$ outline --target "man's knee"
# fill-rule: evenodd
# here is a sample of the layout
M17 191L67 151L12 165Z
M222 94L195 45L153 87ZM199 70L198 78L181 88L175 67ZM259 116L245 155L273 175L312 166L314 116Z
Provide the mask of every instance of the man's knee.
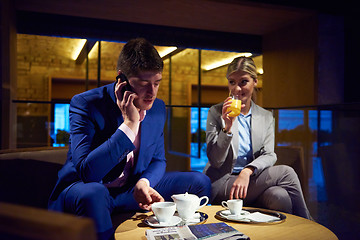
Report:
M77 190L78 194L77 198L79 203L88 207L98 206L102 204L106 205L107 206L109 198L109 193L105 186L99 183L87 183L80 187L82 188Z
M80 182L74 185L68 190L66 199L65 203L67 211L76 215L89 217L93 219L98 232L100 235L105 234L105 235L112 234L112 223L110 213L111 215L112 207L111 198L109 192L106 187L102 184L93 182L87 183Z
M196 187L196 192L200 192L200 193L209 197L210 199L211 193L211 182L208 176L200 172L189 172L188 178L185 180L190 182L191 187Z
M200 172L192 172L197 181L203 185L211 188L211 183L210 178L206 175Z

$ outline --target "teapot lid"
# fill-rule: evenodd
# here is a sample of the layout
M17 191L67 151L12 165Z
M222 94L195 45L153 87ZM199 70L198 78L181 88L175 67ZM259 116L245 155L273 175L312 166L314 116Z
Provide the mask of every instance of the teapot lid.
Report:
M195 195L193 194L188 194L188 192L184 193L186 194L178 194L172 195L172 198L175 200L192 200L197 199L199 198Z

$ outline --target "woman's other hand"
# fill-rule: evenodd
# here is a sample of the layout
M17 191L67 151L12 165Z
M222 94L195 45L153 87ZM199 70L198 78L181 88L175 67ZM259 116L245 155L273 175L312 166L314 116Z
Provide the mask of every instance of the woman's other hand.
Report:
M252 167L246 167L248 168L244 168L239 174L237 178L234 182L232 187L230 191L230 194L229 199L245 199L246 197L250 179L251 174L255 171L254 170Z

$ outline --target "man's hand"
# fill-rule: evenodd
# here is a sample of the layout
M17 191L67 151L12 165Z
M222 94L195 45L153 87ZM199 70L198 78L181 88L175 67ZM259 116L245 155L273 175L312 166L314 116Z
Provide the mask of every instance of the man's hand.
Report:
M154 189L153 188L148 186L146 182L142 180L139 180L135 186L134 189L134 196L135 200L139 203L139 207L145 210L151 210L151 204L155 202L163 202L164 200L162 196Z
M244 168L240 173L236 180L235 180L231 189L229 199L242 199L246 198L247 192L251 174L255 171L254 170L253 168Z
M125 91L124 95L122 97L122 94L121 89L128 83L118 81L115 86L115 92L116 102L121 112L124 119L124 123L131 129L135 132L137 131L138 124L140 119L139 109L136 108L134 104L134 99L138 96L133 92Z

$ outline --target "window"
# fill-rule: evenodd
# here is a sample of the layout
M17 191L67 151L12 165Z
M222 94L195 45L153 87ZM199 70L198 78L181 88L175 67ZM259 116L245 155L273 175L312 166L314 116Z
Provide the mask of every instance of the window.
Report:
M207 115L209 110L209 108L200 108L201 115L200 118L200 127L201 131L200 140L200 145L198 140L199 114L199 109L195 107L191 107L191 134L192 138L191 143L191 170L195 171L199 171L202 172L208 160L206 153L206 142L205 135ZM200 152L199 154L199 150L200 148Z
M54 106L54 122L53 126L54 126L51 131L52 145L54 147L59 147L63 146L68 145L70 128L69 121L69 104L65 104L55 103Z

